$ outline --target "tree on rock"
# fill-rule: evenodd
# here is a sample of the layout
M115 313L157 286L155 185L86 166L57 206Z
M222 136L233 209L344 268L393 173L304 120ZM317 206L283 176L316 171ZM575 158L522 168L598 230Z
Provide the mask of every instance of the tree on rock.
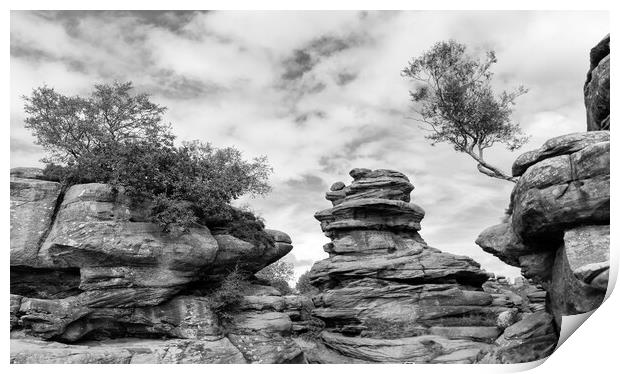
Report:
M25 127L31 130L37 139L37 143L43 146L51 155L45 161L63 163L77 163L80 158L99 153L110 147L128 144L137 141L170 146L174 136L169 132L169 127L162 122L162 115L167 109L151 102L148 95L144 93L132 95L131 91L133 87L131 82L119 83L96 85L90 97L72 96L65 96L46 86L34 89L30 97L23 97L25 101Z
M402 75L411 79L417 83L416 89L410 92L410 97L419 116L417 120L423 123L422 128L431 133L426 137L434 143L451 143L456 151L466 153L477 162L479 171L488 176L509 181L516 182L516 179L486 161L483 152L497 143L502 143L511 151L518 149L529 140L524 136L519 124L512 121L511 116L516 98L526 93L527 89L521 86L513 91L496 94L491 85L493 75L489 68L497 61L494 51L487 51L485 60L479 59L467 52L466 46L453 40L437 42L432 48L410 62L402 71Z
M49 157L42 160L47 164L44 172L48 178L61 180L66 185L91 182L106 183L135 199L149 199L152 203L152 220L160 224L165 231L186 231L195 224L205 225L212 229L225 230L235 224L236 235L242 239L248 238L253 242L272 243L272 239L263 231L264 223L252 214L232 207L228 204L245 194L263 194L269 191L267 180L271 170L264 156L246 161L235 147L217 148L199 141L185 142L175 146L175 137L162 118L166 108L153 103L147 93L134 94L131 82L95 85L91 96L66 96L46 86L34 89L31 96L25 96L25 127L31 130L38 143L48 151Z

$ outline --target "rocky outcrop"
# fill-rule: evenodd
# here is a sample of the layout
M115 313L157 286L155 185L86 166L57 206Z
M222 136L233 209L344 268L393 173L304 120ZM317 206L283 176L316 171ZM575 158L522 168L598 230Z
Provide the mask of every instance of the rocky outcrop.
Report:
M53 300L31 299L12 295L11 321L17 320L21 328L12 331L12 362L34 363L28 352L33 351L39 362L51 363L55 361L56 349L64 347L76 362L121 363L129 362L168 363L280 363L304 361L301 349L293 340L293 325L301 321L310 301L302 296L283 296L272 287L256 285L247 289L244 297L229 319L225 319L215 311L214 301L209 297L184 295L175 297L160 305L137 308L79 308L73 299ZM160 339L148 356L127 358L126 351L147 345L154 339ZM202 356L183 358L183 349L201 349L206 345L208 349ZM173 357L159 357L158 349L164 351L170 347L179 351L179 362ZM32 335L44 339L37 342L31 339ZM62 346L50 340L72 344ZM29 348L25 353L22 347Z
M542 157L521 174L517 173L520 178L513 192L512 203L512 229L522 242L531 246L546 242L550 245L561 242L564 230L578 225L597 224L609 224L609 158L610 152L609 131L563 135L546 142L544 148L550 143L557 144L559 149L569 149L573 152L566 154L552 153L546 157ZM576 138L589 141L579 142L580 147L568 146Z
M321 291L313 300L316 307L311 313L325 323L325 329L313 343L305 342L309 361L330 363L340 359L344 362L475 363L498 348L496 341L508 328L532 313L528 301L516 294L511 298L503 288L489 286L488 281L490 274L481 269L479 264L467 257L449 254L428 246L419 234L421 220L424 216L423 209L409 201L413 186L404 174L389 170L353 169L350 174L354 180L348 187L341 182L335 183L325 197L333 203L333 207L315 214L324 232L332 241L323 247L330 257L314 264L310 274L310 282ZM533 357L519 357L510 362L528 361ZM554 340L548 343L547 351L552 351Z
M293 339L293 335L306 330L310 300L300 296L283 296L274 288L256 283L244 287L242 299L227 314L220 311L211 291L234 268L253 273L284 256L293 248L287 234L274 230L266 231L275 241L271 246L249 243L230 235L212 235L207 227L195 226L187 233L177 234L165 233L149 219L149 202L135 202L104 184L73 185L64 192L59 183L44 180L41 172L31 168L21 168L11 172L11 362L18 363L247 363L303 362L304 358L300 348Z
M563 245L556 251L549 288L550 298L550 306L557 321L561 321L561 316L578 314L594 310L603 302L609 279L609 266L610 230L608 225L600 225L598 226L583 226L568 230L565 232Z
M549 140L540 149L519 157L513 167L514 176L520 176L511 196L512 214L509 221L489 228L482 232L476 242L484 250L496 256L508 264L521 267L524 276L543 285L549 293L551 309L559 326L562 316L588 312L599 306L604 297L607 285L609 268L610 141L608 131L591 132L565 135Z
M242 364L247 362L241 352L224 336L213 340L200 340L178 339L165 340L155 339L123 339L79 345L70 345L56 342L37 340L29 338L11 339L11 352L10 363L15 364L36 364L40 363L55 364L125 364L146 363L179 364L183 363L198 364Z
M580 256L589 251L599 253L595 257L600 259L608 256L609 246L599 245L582 235L572 235L571 231L581 227L598 226L601 230L599 239L604 242L609 240L610 166L610 143L608 130L564 135L550 139L541 148L518 157L513 166L513 176L521 176L511 195L511 216L508 222L491 227L482 232L475 242L484 249L510 265L522 267L523 276L547 285L552 281L555 263L565 245L567 235L572 238L571 243L581 242L590 249L580 252Z
M585 104L587 112L587 131L610 130L610 34L598 43L590 52L590 68L587 74L586 82L584 86L584 90Z
M23 170L11 175L10 186L10 252L11 266L26 266L37 267L41 261L38 256L41 245L51 226L61 192L61 185L56 182L33 179L22 177L29 175Z
M231 270L236 268L251 273L255 273L265 267L265 263L269 264L276 261L293 249L291 238L285 233L277 230L267 229L265 231L269 234L274 241L274 246L259 246L255 244L247 242L228 234L219 234L213 235L219 249L211 265L201 273L204 279L217 280Z
M557 336L552 321L552 317L544 311L540 311L535 313L526 315L518 322L506 328L503 333L495 342L495 347L480 360L481 363L503 363L526 362L544 358L550 355L553 351L557 340Z
M542 147L519 156L513 164L512 173L519 179L511 195L510 219L505 223L489 228L482 232L476 241L483 249L511 265L521 267L524 276L543 285L547 292L549 301L547 308L553 315L557 326L561 325L562 316L579 314L594 310L603 302L609 278L610 168L610 131L596 131L609 129L609 35L591 51L591 65L585 88L585 97L588 120L588 132L571 134L555 137L545 142Z

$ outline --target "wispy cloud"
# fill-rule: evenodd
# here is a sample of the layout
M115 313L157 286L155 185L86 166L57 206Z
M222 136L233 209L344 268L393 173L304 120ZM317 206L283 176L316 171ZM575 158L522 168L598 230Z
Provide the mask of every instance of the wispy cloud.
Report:
M494 77L498 90L524 84L531 91L519 100L515 117L533 138L524 150L535 148L549 137L586 129L582 87L588 67L588 50L610 30L607 12L315 12L71 11L12 11L11 18L11 164L15 166L33 165L43 154L23 125L23 103L19 97L44 83L68 94L87 94L96 82L131 79L139 90L152 93L153 100L170 108L166 116L181 140L198 139L220 146L236 146L249 157L266 154L274 168L273 193L262 199L242 199L263 215L269 226L288 232L296 245L291 257L300 273L314 261L327 255L321 249L326 240L312 214L331 205L323 197L330 183L340 180L349 183L348 171L353 167L390 168L406 172L416 187L411 197L428 212L422 224L424 238L436 248L473 257L489 270L514 275L518 272L477 248L473 242L480 231L501 219L512 186L480 175L471 161L446 145L430 146L411 116L407 92L411 84L399 75L406 62L440 40L455 38L476 49L494 48L499 58ZM491 151L488 157L506 170L517 155L500 149Z

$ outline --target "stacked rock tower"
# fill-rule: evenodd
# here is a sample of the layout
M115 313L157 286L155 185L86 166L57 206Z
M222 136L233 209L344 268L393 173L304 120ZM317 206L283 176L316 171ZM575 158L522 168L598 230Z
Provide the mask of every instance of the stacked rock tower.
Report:
M332 241L323 247L330 257L316 263L311 270L310 280L321 292L314 299L315 308L313 314L326 324L320 336L321 349L331 352L334 361L353 362L475 363L496 348L495 342L507 326L516 322L520 310L505 300L483 290L481 286L490 276L471 258L450 254L428 246L419 233L424 210L410 201L410 194L414 187L405 175L397 171L385 170L354 169L350 173L354 180L348 187L342 182L335 183L325 197L333 203L333 207L316 213L315 218L320 221L322 230ZM528 349L539 352L542 357L553 349L555 334L550 323L550 316L543 312L529 314L530 319L538 328L533 334L537 336L538 349L530 345ZM322 352L322 358L330 356ZM505 336L502 341L511 340Z

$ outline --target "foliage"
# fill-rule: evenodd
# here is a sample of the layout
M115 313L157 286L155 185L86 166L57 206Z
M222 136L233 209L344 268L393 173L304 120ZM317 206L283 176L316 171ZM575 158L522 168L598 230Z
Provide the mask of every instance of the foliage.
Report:
M274 239L264 231L265 226L263 218L258 215L247 207L243 207L237 208L229 206L224 220L217 217L206 217L207 224L212 230L213 234L229 234L245 241L253 243L258 246L269 247L273 246L275 243Z
M248 275L238 269L234 269L223 279L219 285L213 292L211 296L214 311L222 320L230 320L232 316L231 313L239 306L243 299L245 292L249 286L249 282L247 280Z
M159 223L164 230L174 232L179 230L182 232L191 227L197 223L197 219L195 214L188 214L188 212L194 212L195 210L194 204L186 200L177 200L169 198L164 194L159 194L153 200L153 205L152 212L154 221Z
M269 280L270 285L278 290L283 295L289 295L293 293L293 289L290 286L288 282L282 279L275 279L270 281Z
M297 281L295 288L300 294L310 294L310 295L318 293L318 289L311 284L310 281L310 272L309 270L307 271L301 275Z
M293 278L294 274L293 266L291 263L281 260L280 260L262 269L254 275L258 278L264 280L284 294L289 294L293 292L288 283Z
M410 92L410 99L417 104L415 111L419 114L419 121L429 127L422 127L431 133L427 137L434 144L443 142L451 144L456 151L466 153L478 163L478 171L492 177L516 182L516 180L484 160L484 151L497 143L502 143L511 151L518 149L529 140L524 136L519 125L511 120L515 99L528 91L522 86L511 92L504 91L496 95L491 84L493 75L489 68L498 61L493 51L487 51L485 60L481 61L468 53L465 45L452 40L436 43L430 50L415 58L402 70L402 75L417 82L416 90Z
M34 89L30 97L25 97L26 128L30 128L37 140L50 154L49 162L69 163L89 154L97 154L107 147L126 143L133 140L145 140L152 143L170 143L173 138L168 127L162 123L162 115L166 109L151 102L147 94L131 95L132 82L120 83L95 85L95 89L90 97L65 96L46 86Z
M271 171L264 156L248 161L244 160L240 151L232 147L218 148L198 141L186 142L176 146L169 126L162 123L162 116L166 109L151 102L147 94L132 94L132 83L97 84L89 97L65 96L48 87L35 88L30 97L25 97L26 127L32 131L38 142L50 153L45 171L46 175L69 184L88 182L108 183L133 198L154 200L152 218L166 231L186 231L196 223L214 227L235 226L230 229L263 244L269 243L262 221L251 214L231 207L229 203L245 194L262 195L270 190L267 179Z

